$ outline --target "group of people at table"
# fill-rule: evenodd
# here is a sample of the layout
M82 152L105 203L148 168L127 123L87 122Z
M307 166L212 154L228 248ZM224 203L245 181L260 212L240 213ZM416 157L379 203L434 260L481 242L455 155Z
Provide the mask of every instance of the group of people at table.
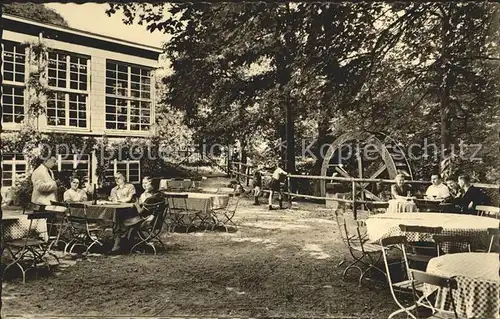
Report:
M147 207L165 201L165 197L159 190L159 180L148 176L143 177L142 184L144 191L140 196L137 196L135 186L126 182L125 175L118 173L114 176L116 185L111 191L108 199L110 202L121 203L131 203L131 209L122 210L123 214L117 217L117 222L120 229L114 234L115 240L111 253L118 253L125 247L124 242L130 234L130 230L135 227L144 227L148 223L152 221L154 217ZM55 156L47 159L33 171L31 178L33 185L33 189L31 201L34 204L39 205L41 210L52 211L60 211L61 207L54 206L53 204L58 198L57 194L58 188L52 169L56 164ZM70 188L65 191L63 195L63 201L67 203L84 202L88 201L90 193L87 188L79 188L80 184L80 180L76 177L70 177Z
M439 174L435 174L431 176L432 184L427 188L424 199L435 203L447 206L446 212L450 212L468 214L476 214L476 206L488 203L487 195L478 188L472 185L470 179L467 175L460 175L457 180L449 176L444 184ZM400 174L395 177L395 183L391 187L391 196L393 200L401 202L410 202L417 199L410 185L405 182L405 176Z

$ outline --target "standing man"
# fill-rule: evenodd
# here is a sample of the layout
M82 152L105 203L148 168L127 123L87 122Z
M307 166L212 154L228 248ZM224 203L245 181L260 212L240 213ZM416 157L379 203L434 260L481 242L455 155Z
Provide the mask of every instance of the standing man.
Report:
M33 189L31 201L32 203L40 205L42 210L46 206L51 205L51 201L57 201L57 186L52 169L56 164L56 158L52 156L48 158L33 171L31 178L33 186Z
M444 200L450 197L450 192L448 188L445 184L443 184L439 175L434 173L431 177L431 179L432 185L429 186L426 192L425 196L427 199Z
M262 185L262 174L261 169L262 169L261 165L258 165L253 175L254 198L254 205L259 205L259 198L258 200L261 191Z
M271 181L269 185L270 189L269 200L269 210L273 209L272 205L274 192L278 192L278 193L279 206L281 210L283 208L282 203L281 183L284 182L288 174L287 172L283 170L280 166L279 161L277 161L276 164L276 168L273 173L272 176Z

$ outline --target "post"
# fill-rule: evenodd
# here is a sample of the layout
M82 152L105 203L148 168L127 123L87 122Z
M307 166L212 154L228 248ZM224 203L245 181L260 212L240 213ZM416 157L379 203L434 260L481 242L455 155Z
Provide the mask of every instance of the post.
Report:
M356 190L356 183L353 179L352 184L352 204L353 216L356 221L357 219L356 200L355 198Z
M247 166L246 171L247 176L246 179L246 186L249 186L250 182L250 166Z
M288 195L288 199L289 209L293 208L292 207L292 200L291 191L292 193L291 186L291 177L287 176L287 181Z

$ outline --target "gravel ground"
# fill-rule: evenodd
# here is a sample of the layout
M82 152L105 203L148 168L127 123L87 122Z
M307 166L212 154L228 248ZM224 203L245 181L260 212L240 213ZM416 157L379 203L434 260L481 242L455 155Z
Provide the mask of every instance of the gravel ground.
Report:
M30 279L24 285L18 280L11 280L3 284L3 315L26 314L72 316L76 315L135 316L249 316L322 317L386 318L396 307L385 284L368 280L362 287L358 286L356 272L344 282L339 275L344 268L337 266L343 258L345 249L338 236L336 225L329 213L319 209L320 205L300 204L298 209L268 211L265 205L252 206L249 200L244 200L235 219L240 228L235 232L202 231L186 234L176 233L164 236L168 249L155 256L140 254L117 256L93 255L86 259L76 262L67 262L52 274Z

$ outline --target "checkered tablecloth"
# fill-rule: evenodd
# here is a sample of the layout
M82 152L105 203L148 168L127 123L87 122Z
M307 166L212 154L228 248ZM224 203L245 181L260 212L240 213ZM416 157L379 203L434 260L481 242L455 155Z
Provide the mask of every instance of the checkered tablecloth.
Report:
M28 231L30 223L30 220L28 220L27 215L22 214L22 212L11 212L3 211L2 223L3 239L5 241L24 238L28 236ZM36 220L33 220L31 237L40 237L46 241L48 240L47 223L45 219L40 219Z
M459 318L500 318L500 291L499 268L499 255L495 253L458 253L445 255L431 259L427 267L427 272L436 275L448 277L453 277L457 280L458 288L453 291L453 298ZM450 304L449 299L450 298L449 291L442 289L437 297L438 303L444 303L446 307ZM428 295L437 289L435 286L425 285L424 292Z
M389 205L387 209L387 213L390 214L396 213L411 212L417 212L418 210L416 204L412 201L393 199L388 201Z
M490 238L487 232L488 228L499 228L499 221L496 219L484 217L469 215L438 213L400 213L398 214L382 214L370 216L366 221L367 231L370 241L377 242L381 239L393 236L405 235L399 228L400 224L417 226L434 227L443 227L442 235L455 235L470 236L472 239L472 245L476 248L487 248L489 244ZM427 234L407 233L408 241L432 241L432 235ZM447 250L447 246L443 247L445 252L453 252L453 248L449 244Z

